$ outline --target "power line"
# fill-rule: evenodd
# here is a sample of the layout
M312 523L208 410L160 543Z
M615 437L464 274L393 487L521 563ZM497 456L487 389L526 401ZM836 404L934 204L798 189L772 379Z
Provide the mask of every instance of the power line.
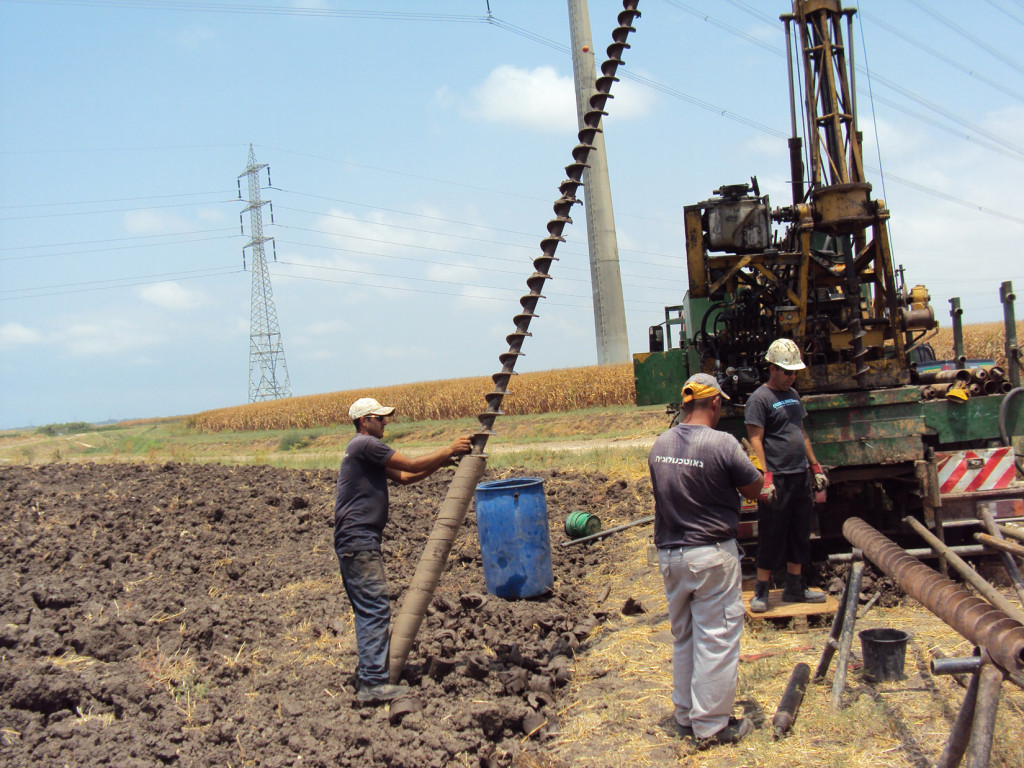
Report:
M900 29L887 23L878 16L861 12L862 16L873 24L884 29L937 59L998 91L1024 102L1024 95L1007 87L1003 83L988 77L978 72L972 67L963 64L939 50L923 43L915 39Z
M947 18L919 0L908 0L908 1L952 30L1020 73L1024 74L1024 69L1017 62L991 46L983 40L975 36L953 21Z
M229 196L230 192L221 190L206 192L179 193L162 195L155 195L78 201L34 203L6 206L0 206L0 210L65 206L103 204L117 202L130 202L155 199L163 199L217 194Z
M502 269L471 264L446 262L433 259L421 259L413 257L356 250L324 245L277 239L283 244L319 249L358 256L370 256L425 264L431 266L444 266L459 269L473 269L486 272L521 275L523 261L473 254L464 254L476 258L487 258L499 261L506 261L517 265L519 269L514 270ZM672 282L684 288L689 281L669 278L664 275L652 276L623 272L625 276L636 279L656 281L662 285ZM574 272L588 272L588 267L575 267L562 264L558 269ZM575 282L590 282L590 277L568 277L560 276L559 279ZM644 286L633 284L623 284L636 288L647 289L660 286ZM394 277L407 277L412 280L418 277L398 275ZM307 265L312 267L317 265Z
M987 4L996 9L1015 21L1021 24L1024 24L1024 18L1015 15L1008 10L999 5L992 0L984 0ZM1024 6L1019 0L1016 5L1020 6Z
M219 200L215 201L176 203L149 206L115 208L87 211L74 211L15 216L0 217L0 221L7 221L76 216L126 212L189 207L199 205L206 205L222 203L233 203L238 202L233 200Z
M406 242L394 241L335 232L313 228L307 228L290 225L277 224L279 228L296 231L301 231L330 236L339 237L372 243L449 254L465 256L477 259L485 259L493 261L503 261L523 265L525 260L520 260L465 251L455 251L451 249ZM422 262L432 264L442 263L435 260L416 259L412 257L331 247L332 246L317 246L325 248L361 255L368 255ZM642 275L632 275L640 278L670 280L662 275L656 278ZM503 243L495 243L518 248L527 248L527 246ZM682 266L674 267L668 267L681 270ZM572 269L585 269L583 268L566 267ZM465 266L450 264L448 266ZM644 262L628 262L632 263L646 263ZM454 234L450 237L459 237Z
M280 278L359 286L415 293L453 296L490 300L495 298L491 295L474 295L463 292L450 292L398 285L391 283L369 283L357 280L343 280L277 272L276 276ZM464 282L419 278L406 278L345 268L327 267L317 267L278 260L277 264L308 269L317 269L366 275L374 278L405 279L413 279L418 283L424 282L480 289L508 294L510 297L522 295L522 288L500 287L468 284ZM591 304L566 304L555 299L549 299L548 304L590 309ZM630 304L640 304L663 307L663 302L640 300L631 300ZM558 298L590 299L590 295L559 294Z
M224 235L216 237L199 238L158 243L144 243L127 246L119 246L107 248L89 249L17 256L0 257L0 262L4 262L88 254L95 253L104 253L122 250L131 250L139 248L166 247L189 243L204 242L225 239L232 239L237 235ZM212 231L234 231L221 229ZM26 246L32 248L47 246Z
M96 281L66 284L65 286L46 286L33 289L13 289L19 291L25 291L36 290L45 292L29 295L7 296L0 296L0 301L7 301L37 298L131 287L146 285L199 279L243 273L245 271L234 267L213 268L222 271L194 270L208 274L172 273L165 273L165 275L178 275L172 278L161 275L144 276L139 278L120 278L107 281ZM116 283L122 280L137 280L137 282L102 285L93 285L98 282L105 282ZM70 290L51 290L60 287L68 287ZM0 293L6 293L11 291L0 291Z
M148 239L159 237L173 237L194 234L204 234L218 232L235 231L231 228L220 228L145 235L128 236L117 238L110 238L82 241L72 241L57 243L16 246L0 246L0 251L24 250L46 248L54 248L114 242L122 242L131 240ZM155 245L164 245L165 243L156 244L143 244L144 246ZM15 257L18 258L33 258L29 257ZM166 243L169 246L175 243ZM196 242L191 240L186 242ZM46 256L51 254L42 254Z
M0 0L0 2L95 7L127 8L133 10L180 11L214 13L343 18L350 19L358 18L374 20L442 22L485 22L487 17L476 15L407 12L395 11L343 10L316 7L260 5L239 3L185 2L178 0Z

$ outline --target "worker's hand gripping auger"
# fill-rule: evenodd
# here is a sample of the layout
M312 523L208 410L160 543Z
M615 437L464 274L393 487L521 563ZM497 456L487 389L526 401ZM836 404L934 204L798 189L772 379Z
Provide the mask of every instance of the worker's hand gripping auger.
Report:
M409 588L401 604L393 626L389 651L390 680L397 682L446 562L451 548L485 467L486 457L484 450L495 420L502 413L500 406L505 395L524 341L530 335L529 328L553 261L558 243L563 242L563 227L572 221L569 215L572 206L577 203L576 192L583 182L582 177L610 95L611 85L619 79L614 75L622 62L621 53L630 47L626 41L634 20L639 17L638 0L623 0L624 10L618 14L618 25L612 34L613 43L607 47L607 58L601 65L601 75L596 78L595 89L583 118L584 127L578 133L579 142L572 150L573 162L565 167L567 178L559 186L560 196L553 205L555 217L547 223L548 236L541 241L542 254L534 260L534 272L527 280L528 293L519 299L523 310L513 318L515 329L505 338L510 348L499 356L502 369L491 376L495 389L486 395L487 408L477 416L481 427L472 437L473 451L461 460Z

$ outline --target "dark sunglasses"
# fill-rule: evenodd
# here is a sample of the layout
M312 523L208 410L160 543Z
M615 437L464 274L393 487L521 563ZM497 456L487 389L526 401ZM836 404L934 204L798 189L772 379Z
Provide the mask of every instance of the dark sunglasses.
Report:
M385 422L387 417L372 414L365 417L371 419L382 422Z

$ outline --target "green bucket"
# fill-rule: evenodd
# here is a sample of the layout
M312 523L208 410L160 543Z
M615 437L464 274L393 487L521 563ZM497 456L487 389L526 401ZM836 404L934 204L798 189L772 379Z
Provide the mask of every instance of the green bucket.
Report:
M565 532L572 539L580 538L594 534L600 531L601 525L599 518L595 515L581 511L574 511L569 514L565 521Z

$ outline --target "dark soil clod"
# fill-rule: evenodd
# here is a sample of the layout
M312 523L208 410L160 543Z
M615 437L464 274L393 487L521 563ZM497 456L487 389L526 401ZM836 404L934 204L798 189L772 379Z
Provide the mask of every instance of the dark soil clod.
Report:
M509 765L521 751L556 733L557 692L572 676L571 653L582 651L604 614L594 612L591 572L610 558L606 544L580 552L552 550L557 596L511 602L486 594L473 512L466 520L401 678L411 686L408 699L384 708L355 706L353 681L356 662L352 615L341 584L331 538L335 472L167 463L161 464L62 464L0 467L0 727L0 764L17 768L47 765L295 765L368 766L431 768L454 764ZM419 485L391 487L391 520L385 532L384 558L395 609L405 593L451 479L451 470L443 470ZM550 529L555 539L567 512L609 481L597 475L530 472L544 479ZM588 511L612 520L633 516L634 497L614 485Z

